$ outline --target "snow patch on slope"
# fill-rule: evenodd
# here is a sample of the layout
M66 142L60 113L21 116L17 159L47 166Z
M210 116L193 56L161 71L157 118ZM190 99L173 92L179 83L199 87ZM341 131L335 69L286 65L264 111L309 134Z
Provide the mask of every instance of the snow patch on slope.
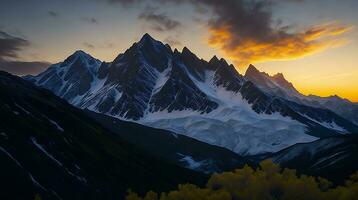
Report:
M43 146L38 143L37 142L35 138L31 138L32 143L47 156L57 164L60 166L63 166L63 164L52 156L49 152L47 152Z
M203 172L208 174L213 172L209 170L205 170L206 167L212 165L212 160L209 159L205 160L198 161L193 158L193 157L189 155L186 155L179 153L176 154L179 155L181 157L179 161L184 163L186 168L192 169L193 170Z
M55 126L59 131L64 132L64 129L56 122L50 119L49 118L50 124L51 122L54 126L55 124Z
M293 146L289 153L283 154L281 156L277 157L274 158L273 161L279 163L288 161L293 159L300 155L302 155L305 153L310 154L308 155L312 156L323 150L331 148L333 148L341 143L341 141L337 140L328 140L325 142L321 142L317 143L314 145L311 144L313 143L304 144Z
M334 121L330 122L323 121L321 122L314 119L304 114L301 113L299 114L318 124L320 124L320 125L329 129L336 130L338 132L342 134L349 134L349 132L347 130L340 126L335 123Z
M15 104L16 108L17 107L28 115L32 114L21 106L16 103Z
M147 113L139 122L152 127L165 129L194 138L207 143L223 147L243 155L253 155L261 153L275 152L297 143L302 143L314 141L318 138L305 134L307 127L303 124L288 117L284 117L278 113L270 114L259 114L252 110L251 106L247 101L242 98L241 94L228 91L224 88L214 86L212 79L212 75L208 72L206 83L202 84L196 81L197 86L209 96L219 102L219 107L215 110L209 113L204 114L196 111L190 110L175 111L169 112L165 110L152 113Z
M169 60L168 65L168 66L164 71L160 73L161 72L157 72L157 78L156 83L153 89L152 95L156 94L165 84L169 78L169 75L172 69L172 60Z
M187 155L184 155L179 153L177 154L183 157L179 160L182 162L184 162L188 165L186 167L190 169L196 170L200 168L202 166L202 162L198 161L195 161L191 156Z

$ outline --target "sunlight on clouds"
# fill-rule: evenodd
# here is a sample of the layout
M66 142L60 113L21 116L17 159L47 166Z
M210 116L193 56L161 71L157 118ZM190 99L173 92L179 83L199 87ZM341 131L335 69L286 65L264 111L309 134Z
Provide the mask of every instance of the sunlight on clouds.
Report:
M295 59L310 55L328 49L344 45L350 42L346 39L339 36L350 31L355 27L351 26L345 26L334 22L311 27L302 32L296 33L287 33L283 31L279 31L267 40L262 40L252 37L240 37L240 33L237 33L231 30L230 26L224 25L217 27L209 27L210 35L208 41L209 45L219 48L225 56L231 60L240 68L245 67L250 63L257 63L270 61L287 60Z

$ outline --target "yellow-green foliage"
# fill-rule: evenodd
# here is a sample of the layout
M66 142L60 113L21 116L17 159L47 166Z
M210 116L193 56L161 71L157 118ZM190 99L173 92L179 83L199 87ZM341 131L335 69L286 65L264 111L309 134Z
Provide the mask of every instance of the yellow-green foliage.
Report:
M130 192L125 200L233 200L321 200L358 200L358 172L349 179L344 186L333 188L332 183L325 179L312 177L303 175L298 177L295 170L287 169L282 169L271 161L267 160L262 162L257 170L253 170L250 166L246 166L242 169L238 169L233 172L226 172L219 174L214 174L209 180L205 188L200 188L194 185L190 184L179 185L178 190L167 193L158 194L152 191L148 192L143 198L139 197L136 193Z
M41 194L36 194L34 200L42 200L42 199L40 195Z

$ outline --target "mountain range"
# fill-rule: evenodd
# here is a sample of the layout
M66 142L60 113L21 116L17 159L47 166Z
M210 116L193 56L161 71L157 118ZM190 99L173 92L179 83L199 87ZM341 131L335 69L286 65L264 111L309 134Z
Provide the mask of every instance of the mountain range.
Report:
M134 122L153 127L167 130L194 138L210 144L226 148L243 156L277 152L283 149L298 143L310 142L322 138L358 132L358 128L354 114L340 114L347 103L352 107L357 105L343 100L336 100L341 103L330 106L329 99L302 96L280 73L272 77L259 71L251 64L244 76L238 73L233 65L228 64L224 59L218 59L215 55L209 62L199 58L186 47L182 51L172 50L170 46L154 39L146 33L142 38L122 54L120 54L110 63L99 61L83 51L77 51L62 62L51 66L45 71L35 76L29 76L23 77L41 87L48 89L74 106L121 119ZM315 105L315 101L321 102L320 106ZM341 110L332 108L341 106Z
M274 95L312 107L316 107L330 110L352 122L358 125L358 104L349 101L349 100L338 97L340 96L335 95L327 97L322 97L315 95L310 95L306 96L300 93L290 82L285 79L283 74L279 73L271 76L264 72L261 72L252 65L250 65L245 74L245 78L250 81L254 83L261 89L269 94Z
M72 106L49 91L37 87L20 78L0 71L0 163L1 188L0 199L33 199L36 194L40 194L43 199L114 199L123 198L128 188L142 193L149 190L162 191L176 188L177 184L189 182L203 184L207 178L204 174L181 167L158 156L148 153L141 148L107 129L88 116L81 110ZM154 131L140 127L136 128L131 125L136 131L140 130L149 134ZM191 141L191 148L198 148L195 141ZM211 154L216 148L205 147ZM137 133L127 129L126 133L131 135ZM193 150L192 157L196 159Z
M150 190L161 192L173 189L179 184L188 182L202 186L212 173L228 171L248 165L255 168L261 160L270 159L284 167L297 169L298 173L324 177L340 185L351 174L357 171L358 131L354 113L355 104L336 96L326 98L302 95L280 74L271 76L250 65L244 76L239 74L234 66L214 56L209 62L199 58L186 47L181 52L145 34L143 38L110 63L101 61L82 51L77 51L62 62L53 65L39 75L19 77L0 71L0 152L2 193L0 199L31 199L38 193L45 199L115 199L123 197L129 188L141 194Z

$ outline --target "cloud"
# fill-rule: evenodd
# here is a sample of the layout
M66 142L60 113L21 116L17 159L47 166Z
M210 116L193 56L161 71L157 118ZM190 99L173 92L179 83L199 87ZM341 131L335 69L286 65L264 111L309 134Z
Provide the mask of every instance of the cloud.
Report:
M34 74L40 72L51 64L47 62L32 62L18 61L19 57L18 53L24 48L29 46L31 44L28 40L18 37L13 36L5 32L0 30L0 69L17 75Z
M87 17L82 19L91 24L99 24L99 22L96 18L92 17Z
M242 37L234 34L237 33L226 27L211 27L210 32L209 44L212 46L219 47L225 55L240 67L245 66L249 63L255 63L271 61L295 59L310 55L331 48L337 47L346 44L347 40L336 37L351 30L352 26L343 26L336 24L331 24L329 25L323 25L310 27L305 30L300 32L290 33L283 31L274 34L272 38L268 38L261 40L263 38L247 37Z
M338 36L352 29L352 27L340 25L336 23L310 27L300 31L293 31L291 26L280 26L280 22L274 21L272 17L272 11L271 9L272 1L255 1L233 0L226 0L225 3L215 0L199 0L192 3L197 4L204 5L210 8L214 15L208 22L208 27L210 35L208 41L209 44L218 48L237 65L244 66L249 63L253 63L280 60L294 59L309 55L323 50L343 44L343 40L337 39Z
M116 45L115 44L111 42L107 42L102 44L95 44L88 42L83 42L82 44L85 48L94 50L95 49L99 48L103 49L108 48L114 48Z
M28 74L34 75L39 73L45 70L51 63L45 62L33 62L13 61L0 61L0 70L5 71L6 71L13 74L22 76L23 75L30 75Z
M157 8L147 7L143 12L139 14L138 18L147 22L151 24L151 28L157 31L162 32L167 31L171 31L177 29L183 25L178 21L171 18L165 13L157 13Z
M324 24L305 28L300 30L297 26L284 25L278 20L274 20L273 15L272 5L284 2L290 2L299 4L305 2L304 0L224 0L151 0L105 0L113 3L132 4L143 2L156 2L161 4L166 3L185 3L193 5L197 10L201 10L201 14L205 13L210 18L207 22L207 26L209 34L208 44L219 49L237 65L242 66L252 63L280 60L296 59L322 51L326 49L336 47L344 44L348 42L339 36L351 30L354 27L342 25L337 23ZM164 23L166 17L160 17L148 10L148 13L141 18L148 18L149 21ZM158 26L157 29L165 31L165 28Z
M144 1L142 0L105 0L106 1L110 3L119 3L123 5L131 5L135 3L139 3ZM99 0L99 1L103 1L103 0Z
M172 37L168 36L170 37L167 37L164 41L164 43L166 43L173 47L174 46L178 46L182 45L182 43L176 39Z
M92 44L87 42L83 42L83 44L86 48L91 49L95 49L95 46Z
M9 59L18 58L18 51L22 50L21 49L30 45L30 43L28 40L18 37L12 36L5 32L0 30L0 61L2 60Z
M59 15L57 12L53 11L48 11L48 15L54 18L57 18Z
M278 3L282 3L280 2L285 3L304 3L307 1L305 0L273 0L273 2Z

